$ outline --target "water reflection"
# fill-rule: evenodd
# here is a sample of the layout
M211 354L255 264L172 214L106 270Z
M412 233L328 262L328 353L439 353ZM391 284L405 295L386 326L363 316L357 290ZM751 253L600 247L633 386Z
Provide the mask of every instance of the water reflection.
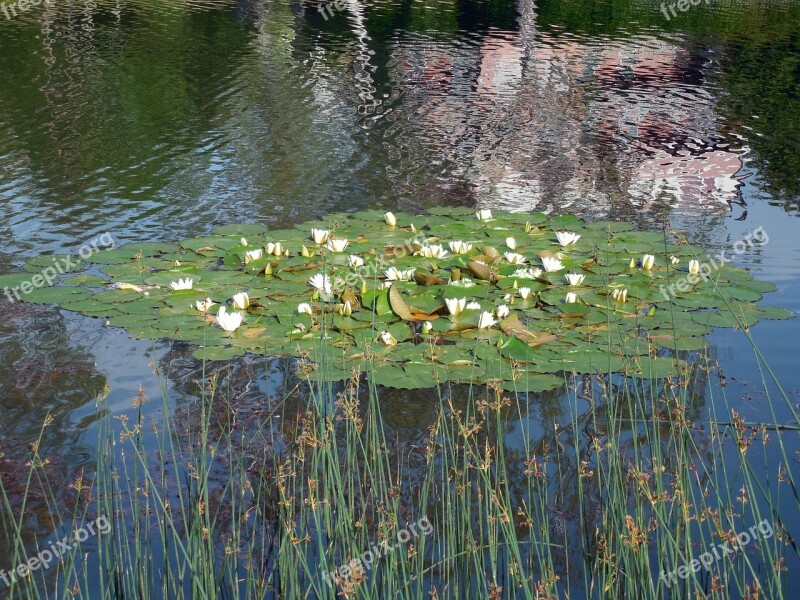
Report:
M7 522L6 508L10 505L15 512L25 502L25 514L22 520L22 539L30 546L36 536L41 542L60 525L51 509L54 504L68 512L89 498L71 485L93 469L95 445L84 437L86 429L101 416L95 412L82 416L76 412L102 392L106 382L105 377L97 371L92 354L86 348L85 333L71 332L62 313L52 308L2 302L3 319L0 323L0 379L2 386L0 397L0 474L4 493L2 519ZM4 538L0 544L0 568L8 568L13 540ZM38 450L38 459L46 462L31 479L31 464ZM4 526L3 535L12 531Z
M738 114L733 123L725 85L742 85L717 48L686 33L667 34L654 26L626 35L610 26L600 34L566 30L540 17L537 3L505 1L487 12L469 0L404 9L394 2L351 2L325 22L312 4L301 8L241 0L175 3L101 0L94 5L53 3L20 15L0 28L0 213L8 239L0 265L44 249L60 250L106 230L121 240L195 235L225 221L248 220L280 226L339 210L377 205L414 210L441 204L461 204L632 217L644 213L724 214L741 199L741 166L752 153L776 153ZM797 101L778 83L774 118L796 113ZM773 159L767 175L785 183L796 174L777 174ZM790 44L781 38L781 53L792 53ZM775 136L787 150L792 140ZM756 127L765 120L748 117Z

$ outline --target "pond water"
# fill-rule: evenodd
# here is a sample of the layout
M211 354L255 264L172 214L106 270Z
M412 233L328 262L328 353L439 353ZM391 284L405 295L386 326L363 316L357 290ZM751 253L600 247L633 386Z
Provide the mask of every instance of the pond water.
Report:
M0 13L0 273L14 272L30 256L69 251L107 232L117 241L172 240L207 233L221 224L244 222L283 227L336 211L372 208L416 212L441 204L628 220L642 228L679 230L714 253L723 251L758 277L779 285L765 303L800 311L800 5L790 1L702 3L667 19L658 4L628 0L493 0L365 0L331 4L214 0L74 0ZM99 321L51 308L9 302L3 299L0 327L0 452L6 453L5 476L13 472L18 451L36 440L46 415L56 418L41 441L43 449L63 470L63 483L73 480L94 461L95 398L107 382L112 413L128 412L140 386L158 393L157 369L168 374L169 397L177 406L194 398L199 367L188 348L137 341ZM727 377L725 405L704 408L728 415L732 406L750 423L767 419L765 394L751 348L742 331L714 332L714 355ZM751 333L794 403L800 400L800 374L796 352L800 320L761 322ZM243 403L277 399L283 383L278 365L239 361L236 393ZM415 438L424 427L430 405L423 394L392 392L386 418L398 437ZM761 226L770 242L738 255L733 244ZM36 516L44 507L31 502L30 535L48 528ZM777 422L792 418L787 406L775 404Z

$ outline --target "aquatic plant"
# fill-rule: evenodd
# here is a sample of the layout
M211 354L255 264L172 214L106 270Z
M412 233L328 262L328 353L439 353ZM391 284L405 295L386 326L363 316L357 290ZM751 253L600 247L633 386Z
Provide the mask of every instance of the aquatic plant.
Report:
M677 376L683 366L679 360L659 355L659 349L701 350L712 327L750 326L762 318L787 318L788 311L756 305L762 294L775 288L729 263L701 271L699 264L708 260L704 250L658 232L637 231L627 222L586 222L570 215L554 217L445 208L418 216L370 211L331 215L326 219L272 232L260 225L227 225L213 234L172 243L133 243L93 254L85 273L68 277L52 288L35 289L24 300L57 304L67 309L102 318L140 338L170 338L196 343L199 359L228 359L248 352L299 357L298 368L309 379L343 380L355 371L369 371L388 385L403 388L429 387L435 381L484 382L498 380L508 390L545 390L564 383L559 373L619 372L644 379ZM336 357L334 369L315 369L323 357ZM29 268L37 269L42 259L34 259ZM676 279L690 282L674 288Z

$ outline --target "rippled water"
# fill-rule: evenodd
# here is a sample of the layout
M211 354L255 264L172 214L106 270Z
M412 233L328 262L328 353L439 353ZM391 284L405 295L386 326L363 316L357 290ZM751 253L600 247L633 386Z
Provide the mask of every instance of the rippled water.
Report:
M0 269L10 273L29 256L72 249L107 231L118 241L171 239L207 232L219 224L247 221L279 227L336 211L378 207L415 211L443 204L574 213L636 221L641 227L677 227L711 250L723 249L761 225L770 235L769 245L735 260L780 286L767 303L800 310L800 246L796 243L800 197L800 9L795 2L732 3L694 7L667 22L654 2L418 0L414 2L347 0L343 10L322 16L317 4L240 1L98 0L49 3L0 20ZM198 367L182 349L131 341L124 333L51 308L3 304L0 328L0 452L32 442L48 412L57 419L45 438L46 447L63 461L66 482L93 459L94 398L109 377L111 411L127 410L141 383L156 391L155 368L170 368L175 403L197 392L189 383ZM763 397L750 391L759 378L741 332L715 333L716 352L727 374L737 377L730 394L747 420L757 421ZM795 350L800 328L796 321L760 324L752 333L795 399L800 392ZM242 398L256 400L278 392L278 368L246 364L240 381ZM431 406L408 397L392 402L387 417L400 436L410 436Z

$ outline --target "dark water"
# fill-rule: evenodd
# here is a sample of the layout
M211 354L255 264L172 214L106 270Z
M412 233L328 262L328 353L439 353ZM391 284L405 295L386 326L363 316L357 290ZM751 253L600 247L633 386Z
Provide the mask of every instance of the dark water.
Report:
M766 302L798 311L800 293L800 6L794 2L701 4L667 21L656 3L625 1L348 1L324 17L316 4L245 1L102 0L51 2L0 21L0 272L11 272L32 255L69 250L107 231L118 241L167 240L206 232L225 222L256 222L278 227L337 211L379 207L413 212L443 204L573 213L634 221L642 227L676 227L710 250L729 249L747 233L764 226L770 243L734 259L780 287ZM130 340L124 333L52 308L3 304L0 322L0 452L6 452L5 474L13 473L15 452L35 440L47 414L55 418L42 443L68 483L93 462L96 394L108 383L111 412L127 411L141 384L157 392L156 367L171 366L170 399L179 404L197 392L189 383L197 368L188 351ZM725 413L734 406L748 422L765 420L765 393L749 345L741 332L715 332L715 353L729 378L725 404L709 408ZM800 325L796 320L761 323L751 332L793 400L800 399L797 347ZM387 421L402 435L414 436L431 409L424 396L395 399L387 408ZM277 394L280 377L262 366L250 370L240 396L254 400ZM47 530L46 520L30 516L31 531ZM790 417L788 407L775 406L779 422Z

